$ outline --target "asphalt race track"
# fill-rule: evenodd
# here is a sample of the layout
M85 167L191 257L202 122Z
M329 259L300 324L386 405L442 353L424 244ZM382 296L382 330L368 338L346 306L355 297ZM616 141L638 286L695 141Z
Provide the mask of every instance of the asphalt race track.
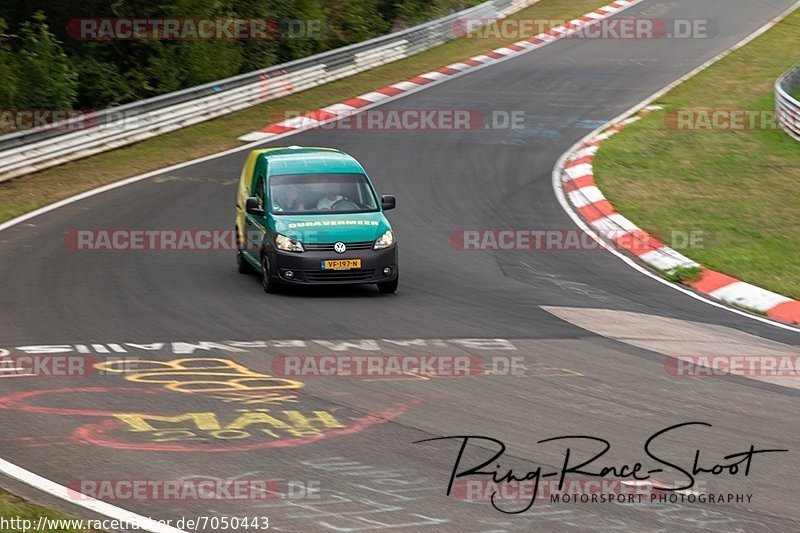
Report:
M15 354L22 345L64 345L99 360L111 355L138 360L127 373L118 366L88 377L32 377L2 380L0 457L68 487L80 480L229 478L273 480L285 497L263 500L164 501L151 499L110 502L142 515L161 519L204 516L269 516L271 529L282 531L798 531L798 393L791 382L674 377L665 368L666 356L710 351L720 354L800 353L800 335L700 302L637 272L607 252L565 251L505 252L456 250L451 243L452 232L465 229L576 229L552 191L551 172L558 157L584 135L736 43L788 8L794 0L646 0L620 16L714 20L720 32L710 39L612 40L566 40L384 105L396 109L476 109L483 112L525 110L526 128L452 132L307 131L281 141L281 145L333 146L351 153L363 163L381 194L395 194L399 208L389 213L401 250L401 283L397 295L381 295L371 287L264 294L256 277L237 274L232 254L224 252L76 252L65 246L64 233L76 229L233 228L235 185L246 152L220 157L71 204L1 232L0 346ZM413 442L448 435L487 435L506 443L501 467L519 472L559 469L566 445L536 441L564 435L592 435L612 442L598 466L650 462L642 449L648 437L667 426L696 421L714 425L679 428L658 441L659 456L691 469L696 449L706 467L751 447L790 450L754 456L749 475L700 476L695 492L753 495L743 503L551 504L543 500L521 514L500 513L488 501L469 502L456 492L445 494L460 441ZM209 369L274 376L275 357L293 355L368 354L473 355L485 361L524 361L524 374L491 373L460 378L261 378L269 397L262 403L248 403L226 391L199 392L180 384ZM83 516L81 508L46 498L14 481L2 482L13 490ZM476 466L491 457L491 445L468 447L461 464ZM667 468L656 476L667 484L686 481L676 470ZM582 441L572 452L588 458L599 449ZM206 417L156 421L145 416L177 417L200 412ZM522 501L505 505L506 510L526 507Z

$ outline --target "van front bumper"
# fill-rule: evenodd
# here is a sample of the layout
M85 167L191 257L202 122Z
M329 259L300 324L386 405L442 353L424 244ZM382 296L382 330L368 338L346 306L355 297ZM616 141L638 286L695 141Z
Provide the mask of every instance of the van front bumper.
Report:
M384 250L349 250L342 254L324 251L308 251L300 253L283 252L275 250L269 253L270 269L276 273L282 282L294 284L365 284L389 282L397 278L398 272L398 250L396 245ZM322 270L322 263L327 260L341 260L344 259L361 259L361 268L348 270Z

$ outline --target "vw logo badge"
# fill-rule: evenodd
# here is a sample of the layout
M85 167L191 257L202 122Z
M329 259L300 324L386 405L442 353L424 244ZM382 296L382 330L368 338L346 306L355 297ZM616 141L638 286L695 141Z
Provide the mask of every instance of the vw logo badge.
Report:
M334 249L337 253L341 254L345 252L347 248L346 247L345 243L344 243L340 241L334 244Z

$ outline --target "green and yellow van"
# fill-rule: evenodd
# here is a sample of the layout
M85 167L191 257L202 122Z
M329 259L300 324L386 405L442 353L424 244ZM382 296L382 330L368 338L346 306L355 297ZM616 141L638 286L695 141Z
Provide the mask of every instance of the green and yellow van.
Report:
M259 272L265 292L274 293L282 284L376 284L381 293L394 293L398 286L398 251L393 231L384 211L395 207L395 197L386 195L379 198L365 171L355 158L336 149L291 146L251 151L242 169L236 204L237 260L240 273Z

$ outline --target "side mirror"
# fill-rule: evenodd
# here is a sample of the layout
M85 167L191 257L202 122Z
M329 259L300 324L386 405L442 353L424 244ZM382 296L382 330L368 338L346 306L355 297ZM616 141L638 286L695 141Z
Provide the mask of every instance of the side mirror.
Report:
M246 200L246 212L249 214L259 216L265 216L265 211L261 205L256 197L248 197Z
M381 198L381 205L383 210L388 210L396 208L396 200L394 196L390 195L382 195Z

